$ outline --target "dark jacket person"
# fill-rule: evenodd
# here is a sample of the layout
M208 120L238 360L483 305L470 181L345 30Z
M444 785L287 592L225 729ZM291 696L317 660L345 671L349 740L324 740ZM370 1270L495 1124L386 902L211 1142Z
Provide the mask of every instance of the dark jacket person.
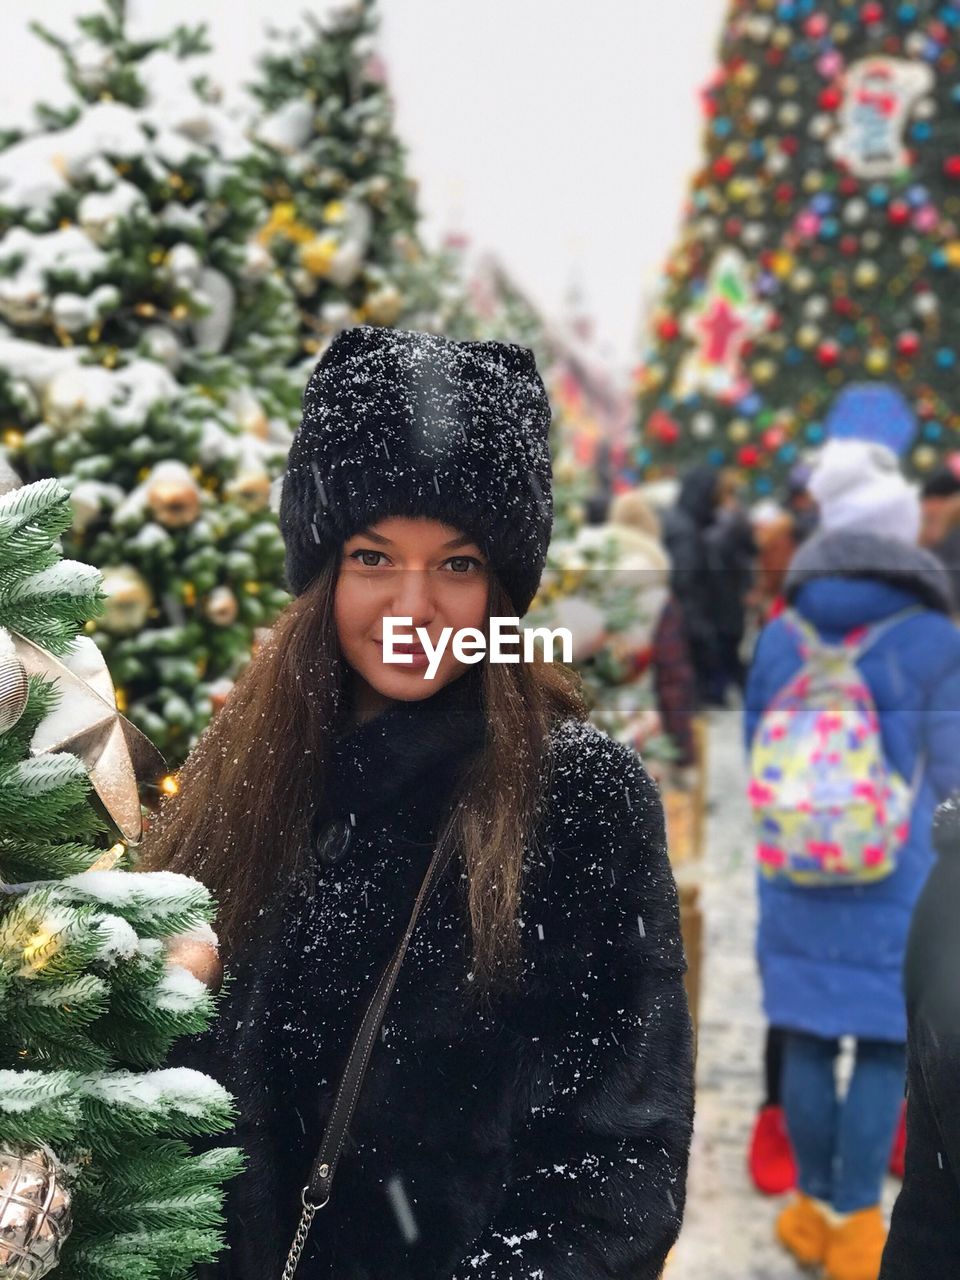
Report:
M905 976L909 1023L907 1141L904 1183L894 1211L881 1272L881 1280L953 1280L960 1272L960 795L939 807L933 832L938 857L915 911L908 947ZM941 715L960 716L960 706L942 706Z
M419 642L404 665L384 661L385 619L409 618L434 646L444 627L485 629L491 617L523 616L539 586L552 520L548 403L531 354L523 348L363 327L339 335L310 379L284 482L280 515L293 600L188 761L152 840L151 863L198 874L222 902L221 936L235 981L213 1032L194 1043L190 1065L207 1065L238 1097L237 1137L250 1160L228 1197L228 1253L206 1273L221 1280L278 1278L300 1214L300 1200L365 1003L396 946L435 845L445 842L455 855L423 911L371 1061L329 1203L314 1221L296 1280L656 1280L680 1227L692 1116L692 1058L676 891L667 860L660 797L634 754L589 725L565 669L543 662L465 664L448 647L434 679L427 679Z
M663 539L672 563L671 587L682 610L692 659L697 675L699 693L702 701L712 701L720 659L717 613L717 587L707 533L715 518L719 491L720 471L707 464L699 464L683 475L677 503L663 515Z

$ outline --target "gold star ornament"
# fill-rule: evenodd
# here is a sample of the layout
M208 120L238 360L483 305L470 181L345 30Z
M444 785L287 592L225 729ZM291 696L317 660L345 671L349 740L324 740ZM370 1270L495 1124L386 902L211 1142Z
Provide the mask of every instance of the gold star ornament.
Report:
M90 674L76 672L64 662L16 632L11 632L16 653L29 675L38 675L58 686L62 696L58 707L39 724L30 745L33 756L65 752L78 756L86 768L95 791L127 843L138 844L142 837L142 819L137 780L155 780L168 772L164 758L147 737L117 710L112 681L104 662Z

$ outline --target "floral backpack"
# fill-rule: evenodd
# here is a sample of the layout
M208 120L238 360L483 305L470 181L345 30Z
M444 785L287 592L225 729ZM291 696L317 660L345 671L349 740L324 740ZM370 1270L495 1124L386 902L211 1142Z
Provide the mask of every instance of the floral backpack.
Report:
M752 746L749 796L757 827L757 854L761 872L768 878L807 887L860 885L879 880L896 871L899 853L907 838L915 790L886 762L879 718L873 695L857 666L859 659L890 628L921 610L910 608L870 628L855 630L839 644L827 644L807 621L792 610L782 616L797 638L804 665L778 694L760 719Z

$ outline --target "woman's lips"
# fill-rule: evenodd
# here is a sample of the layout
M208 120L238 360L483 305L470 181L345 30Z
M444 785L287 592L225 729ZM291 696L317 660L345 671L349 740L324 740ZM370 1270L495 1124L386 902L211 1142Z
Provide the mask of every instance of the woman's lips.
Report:
M413 670L425 668L429 665L430 659L426 651L420 646L405 645L394 642L393 647L393 655L409 655L412 660L399 663L390 662L385 664L400 670ZM383 647L383 641L374 641L382 651Z

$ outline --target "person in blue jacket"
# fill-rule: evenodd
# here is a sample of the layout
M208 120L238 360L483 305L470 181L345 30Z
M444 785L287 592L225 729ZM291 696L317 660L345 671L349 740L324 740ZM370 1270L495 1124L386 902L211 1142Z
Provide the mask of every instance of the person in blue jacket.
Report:
M910 917L934 860L930 833L935 805L960 786L960 634L950 620L952 604L949 576L935 558L918 547L919 501L915 488L904 481L893 449L867 440L836 439L826 445L810 485L820 505L821 529L794 556L786 581L787 602L829 643L838 643L855 630L888 622L859 660L859 669L876 702L887 763L915 785L910 832L894 873L872 885L813 888L761 878L758 947L766 1014L771 1024L786 1029L783 1090L787 1124L797 1159L799 1196L778 1219L777 1237L804 1265L824 1264L828 1280L877 1280L886 1233L879 1197L904 1091L906 1022L901 976ZM747 688L745 729L749 747L765 709L802 667L798 637L788 618L778 618L760 636ZM837 1098L834 1070L838 1039L856 1037L856 1066L844 1100Z

